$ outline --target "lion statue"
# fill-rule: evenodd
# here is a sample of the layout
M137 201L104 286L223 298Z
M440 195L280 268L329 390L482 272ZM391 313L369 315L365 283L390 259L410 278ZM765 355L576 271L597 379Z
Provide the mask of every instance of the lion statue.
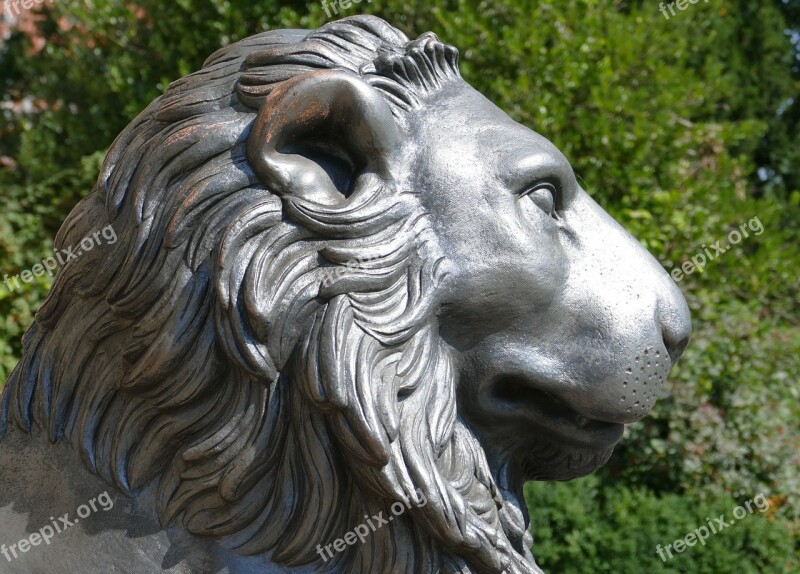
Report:
M457 50L429 32L412 41L380 18L357 15L317 29L268 31L217 51L197 72L175 82L121 133L109 151L94 191L77 205L58 234L56 248L71 246L109 225L119 237L67 261L24 340L24 355L3 391L0 419L0 519L2 572L313 572L396 574L473 573L537 573L522 487L526 480L566 480L591 473L607 461L625 426L644 417L691 334L688 308L680 291L653 257L582 190L565 156L542 136L516 123L460 78ZM95 502L101 492L116 507L106 514ZM59 529L44 545L45 528Z

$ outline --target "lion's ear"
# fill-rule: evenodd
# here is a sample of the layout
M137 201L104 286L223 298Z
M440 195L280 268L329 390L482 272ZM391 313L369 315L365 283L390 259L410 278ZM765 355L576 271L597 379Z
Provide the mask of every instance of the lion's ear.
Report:
M248 159L256 174L270 190L282 196L296 196L308 201L329 205L340 203L350 196L360 174L375 174L385 180L391 178L393 159L400 153L402 140L400 131L385 100L373 87L351 72L326 70L303 75L283 83L266 98L248 140Z

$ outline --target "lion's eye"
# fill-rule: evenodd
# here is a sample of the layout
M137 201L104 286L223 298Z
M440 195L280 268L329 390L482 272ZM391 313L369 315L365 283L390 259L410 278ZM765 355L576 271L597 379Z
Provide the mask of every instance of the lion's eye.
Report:
M540 209L550 217L556 217L556 189L554 185L550 183L539 183L522 193L522 195L530 200Z

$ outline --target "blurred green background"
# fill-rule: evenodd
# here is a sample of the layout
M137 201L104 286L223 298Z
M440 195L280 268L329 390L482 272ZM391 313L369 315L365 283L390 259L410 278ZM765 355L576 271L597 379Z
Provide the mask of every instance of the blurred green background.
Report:
M764 228L679 282L693 311L694 337L650 417L630 427L608 467L596 475L568 483L529 483L526 488L538 561L550 573L757 573L800 572L800 317L798 313L800 241L800 0L714 0L688 5L666 19L656 2L611 0L402 2L394 0L364 0L339 9L340 15L379 14L413 38L429 29L461 50L463 76L516 119L550 138L570 159L584 187L671 271L756 216ZM46 2L26 34L15 30L0 46L0 199L0 273L14 276L50 255L55 232L72 207L91 189L105 151L117 133L172 81L200 67L206 57L221 46L268 28L316 28L330 19L319 2L220 0L95 0ZM14 292L0 282L0 386L18 359L21 337L52 283L46 275ZM656 545L666 545L762 493L771 506L665 562L657 556Z

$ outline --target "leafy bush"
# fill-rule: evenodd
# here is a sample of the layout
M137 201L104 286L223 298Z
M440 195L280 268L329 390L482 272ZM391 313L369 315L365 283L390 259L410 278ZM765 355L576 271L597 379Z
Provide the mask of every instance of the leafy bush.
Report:
M761 514L757 502L751 502L752 511L739 521L733 517L734 508L754 499L758 493L736 498L722 495L706 500L672 494L657 495L645 488L628 488L621 485L605 487L600 479L592 476L565 484L531 483L526 484L526 496L531 515L535 557L544 571L562 574L608 573L619 574L670 574L680 572L694 574L786 574L799 571L800 560L795 556L791 526L780 513L772 508ZM703 545L697 542L680 553L666 546L710 523L719 529L715 518L722 516L725 523L734 522L714 534L712 530ZM660 546L662 557L656 552Z

